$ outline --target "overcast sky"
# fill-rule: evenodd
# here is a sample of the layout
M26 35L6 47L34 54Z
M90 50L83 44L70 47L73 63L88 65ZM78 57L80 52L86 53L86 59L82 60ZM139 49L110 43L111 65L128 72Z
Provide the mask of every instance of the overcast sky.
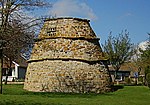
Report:
M150 0L46 0L48 1L52 3L53 3L53 7L48 10L41 11L42 14L46 14L55 16L60 17L66 17L70 16L75 17L90 19L91 21L91 25L93 29L97 36L101 39L100 42L103 43L107 39L110 32L111 30L112 32L113 37L114 36L118 35L121 31L126 29L129 31L132 42L136 44L141 42L147 40L148 38L147 32L150 32Z

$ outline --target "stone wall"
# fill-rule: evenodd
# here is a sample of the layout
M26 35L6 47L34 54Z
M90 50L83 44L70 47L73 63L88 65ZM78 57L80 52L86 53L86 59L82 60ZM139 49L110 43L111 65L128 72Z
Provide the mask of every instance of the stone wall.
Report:
M97 40L88 40L70 39L58 38L56 39L50 39L41 40L41 41L36 43L33 49L32 55L30 61L32 60L47 59L58 59L56 58L65 59L78 59L90 61L96 61L104 59L103 53L101 52L101 48L98 46L100 46Z
M102 61L106 60L104 55L102 52L99 42L99 37L98 39L90 26L89 21L85 19L71 18L57 18L55 19L50 19L46 20L44 25L34 46L28 66L24 85L24 89L31 91L42 92L68 92L81 93L90 92L101 93L105 92L110 91L110 78L108 72L105 68Z
M44 60L44 61L37 62L33 62L29 64L28 70L30 70L30 72L27 72L26 77L26 82L24 88L31 91L41 91L54 92L73 92L77 93L84 92L93 92L100 93L105 92L110 90L109 87L109 78L108 73L104 67L104 66L101 65L97 63L92 65L84 62L72 61L64 61L58 60L52 61L48 60Z
M40 39L51 38L63 37L68 38L77 38L81 37L85 38L98 39L93 31L90 26L89 21L90 20L75 18L59 18L55 19L52 19L46 20L44 25L39 36Z

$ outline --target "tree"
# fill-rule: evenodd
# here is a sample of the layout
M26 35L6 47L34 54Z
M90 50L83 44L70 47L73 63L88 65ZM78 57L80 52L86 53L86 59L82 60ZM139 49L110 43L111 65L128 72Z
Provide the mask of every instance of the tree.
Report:
M149 72L146 76L147 85L150 89L150 74Z
M0 28L0 39L4 40L7 42L5 46L7 47L3 50L3 55L6 56L7 59L5 60L8 65L8 66L11 70L11 65L13 60L17 59L18 55L22 52L22 53L28 49L29 48L30 48L33 43L33 39L35 34L34 30L38 27L36 26L39 25L39 19L32 18L23 13L25 13L26 10L33 10L36 8L45 6L49 6L50 5L43 0L0 0L0 23L1 21ZM7 81L7 77L6 75L6 79Z
M2 58L3 54L3 47L5 42L2 40L0 40L0 94L2 94L2 73L3 61L3 56Z
M106 40L104 45L102 45L104 51L108 56L110 64L111 64L115 71L115 77L116 79L116 75L120 68L122 64L123 64L130 59L133 53L133 45L130 40L129 35L129 31L128 33L127 30L123 31L118 35L120 36L114 37L112 36L110 32L110 34L107 41Z
M140 49L141 54L139 60L140 60L142 65L140 65L144 68L148 66L150 66L150 42L149 41L147 42L148 46L146 49L147 50L142 50Z
M40 24L38 20L42 20L38 18L35 18L37 19L28 16L25 14L27 10L32 10L32 12L35 8L42 7L49 7L47 6L51 5L43 0L0 0L0 20L1 24L0 27L0 38L8 41L8 38L10 38L10 42L9 45L11 46L10 49L14 43L14 42L18 43L20 45L24 44L25 42L28 43L30 42L26 41L33 38L29 36L34 36L35 25L36 27ZM11 40L15 38L15 42L14 40ZM10 35L11 37L11 38L9 37ZM29 34L31 35L28 35ZM8 48L8 45L7 46Z
M30 32L23 27L21 23L12 23L8 28L3 37L4 39L7 43L5 44L6 48L5 47L3 51L5 60L4 61L8 68L9 68L6 72L6 79L5 84L7 84L7 80L8 76L7 74L10 69L11 71L12 61L15 61L18 57L19 55L20 57L20 53L24 51L21 51L25 49L29 46L33 44L34 32L30 31Z
M149 39L146 44L147 44L147 46L145 50L139 49L140 53L140 56L137 61L139 62L141 67L144 69L145 79L145 84L149 86L150 88L150 36ZM148 35L150 35L149 32Z

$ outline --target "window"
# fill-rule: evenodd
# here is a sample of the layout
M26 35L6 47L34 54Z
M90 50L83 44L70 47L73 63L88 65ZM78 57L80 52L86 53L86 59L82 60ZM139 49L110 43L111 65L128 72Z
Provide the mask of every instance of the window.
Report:
M47 34L50 36L55 36L56 34L56 27L52 27L47 29Z

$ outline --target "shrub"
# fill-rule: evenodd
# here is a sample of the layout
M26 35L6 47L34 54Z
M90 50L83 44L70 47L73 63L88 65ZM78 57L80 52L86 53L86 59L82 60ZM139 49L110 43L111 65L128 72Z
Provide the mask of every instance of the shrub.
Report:
M150 74L150 66L147 66L145 69L145 74L146 76L149 72Z
M146 75L146 79L148 87L150 88L150 73L149 73Z
M129 85L131 84L131 79L128 77L126 77L125 80L126 84Z

